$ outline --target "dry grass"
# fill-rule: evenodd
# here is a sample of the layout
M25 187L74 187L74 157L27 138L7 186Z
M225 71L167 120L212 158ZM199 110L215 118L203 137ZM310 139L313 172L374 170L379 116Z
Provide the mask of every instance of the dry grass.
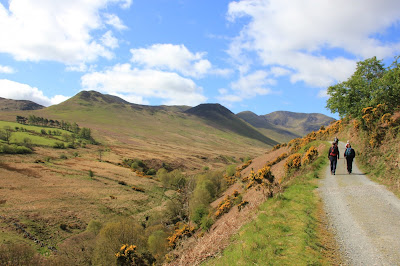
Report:
M112 220L116 216L141 216L159 206L162 192L158 182L147 178L138 177L130 169L105 162L100 162L92 156L97 147L74 150L80 153L81 157L74 158L71 151L36 148L35 154L23 156L19 155L2 155L0 163L0 200L5 200L0 209L2 216L25 226L27 231L33 234L46 243L56 246L65 239L83 231L89 222L94 219L102 221ZM0 227L4 230L0 234L11 235L16 233L14 228L8 224L3 223ZM130 184L145 189L146 193L136 192L131 189ZM118 161L118 157L110 153L106 158ZM69 230L60 230L60 224L67 224ZM58 159L60 155L66 153L69 159ZM95 177L89 178L89 170L93 171ZM124 182L129 186L120 184L120 180ZM45 163L35 163L38 159ZM47 163L46 158L51 158Z
M253 219L259 206L264 202L266 198L262 190L258 190L254 188L247 191L243 196L243 200L250 202L240 211L235 207L218 219L206 234L200 238L192 238L185 242L172 253L178 258L172 262L171 265L197 265L208 258L217 256L221 252L228 246L231 236L237 233L242 226ZM269 161L273 160L280 155L288 151L286 147L263 155L254 159L252 163L247 168L242 171L242 176L248 175L252 168L256 172ZM217 206L223 199L226 195L230 195L236 189L242 194L244 190L239 183L235 183L217 200L210 205L213 207ZM282 178L284 173L283 167L285 159L272 167L273 174L278 178Z

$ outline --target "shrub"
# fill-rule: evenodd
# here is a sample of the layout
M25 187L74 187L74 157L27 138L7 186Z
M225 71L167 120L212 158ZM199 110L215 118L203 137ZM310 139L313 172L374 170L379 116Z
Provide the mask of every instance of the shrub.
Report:
M30 138L26 137L23 139L23 145L29 148L32 146L32 140Z
M221 201L217 207L217 211L215 213L215 217L219 217L223 214L228 212L234 205L239 203L241 201L241 197L240 193L236 190L231 194L233 195L228 195L223 199L225 200Z
M147 242L149 250L152 254L157 260L159 262L162 260L163 256L167 253L168 243L167 239L168 235L162 230L156 230L158 231L154 231L149 237Z
M227 176L234 176L236 171L236 169L235 165L230 165L226 167L226 171L225 172Z
M23 146L18 146L14 144L10 145L6 144L0 144L0 153L11 154L27 154L32 153L32 150L30 148Z
M168 244L170 247L175 248L179 240L184 238L185 237L190 237L194 233L195 229L194 227L187 225L189 224L184 224L178 223L176 227L175 231L173 235L167 238L168 240Z
M295 153L288 157L288 158L285 164L285 170L287 173L291 171L293 169L299 169L301 166L301 154L297 153Z
M105 224L101 229L97 237L96 245L92 265L115 265L116 259L115 254L121 251L121 243L135 243L137 247L134 252L139 256L142 257L147 250L147 240L143 232L143 228L140 224L136 222L131 219L124 219L119 221Z
M91 220L87 226L85 231L92 232L96 235L98 234L103 226L101 222L96 220Z
M209 213L208 209L203 205L199 205L194 211L192 217L192 221L198 225L199 226L201 225L203 217L207 216Z
M75 145L72 143L68 143L67 146L67 148L75 149Z
M94 177L94 172L91 170L89 170L89 177L92 178Z
M153 168L149 169L146 173L148 175L156 175L157 171L154 169Z
M61 154L60 157L60 159L68 159L66 155L65 154Z
M203 230L208 231L214 223L214 220L209 216L204 216L201 221L201 225L200 226Z
M65 149L65 146L63 142L56 142L53 146L53 148L60 149Z
M305 165L309 164L315 160L318 156L318 152L316 148L313 146L311 146L307 151L304 156L303 158L303 162L301 162Z
M31 247L26 244L3 244L1 245L0 246L0 265L39 265L39 258L35 256L35 250Z

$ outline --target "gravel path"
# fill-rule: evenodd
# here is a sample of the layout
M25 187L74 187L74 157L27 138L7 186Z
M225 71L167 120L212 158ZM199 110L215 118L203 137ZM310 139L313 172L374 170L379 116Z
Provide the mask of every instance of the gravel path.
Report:
M329 165L326 171L326 177L321 181L321 185L319 191L324 203L325 210L330 224L335 234L342 255L346 265L400 265L400 200L383 186L375 183L368 179L366 175L361 172L353 161L353 173L349 175L347 172L343 155L345 150L344 143L339 143L340 158L336 175L331 175Z

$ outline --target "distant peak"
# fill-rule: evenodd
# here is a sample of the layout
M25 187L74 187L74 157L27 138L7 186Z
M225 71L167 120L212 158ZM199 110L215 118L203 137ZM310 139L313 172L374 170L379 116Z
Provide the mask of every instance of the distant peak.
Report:
M220 104L216 103L204 103L189 109L185 112L193 114L200 115L204 113L208 113L213 112L232 115L234 114L228 109Z

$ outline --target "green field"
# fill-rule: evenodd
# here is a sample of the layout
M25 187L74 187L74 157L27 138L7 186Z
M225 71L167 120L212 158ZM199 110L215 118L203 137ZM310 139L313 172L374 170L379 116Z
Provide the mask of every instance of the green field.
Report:
M58 131L62 134L66 134L71 135L71 132L59 129L47 127L24 125L14 122L0 121L0 129L4 129L6 127L10 127L13 131L10 140L10 144L17 144L24 143L24 139L29 138L31 145L44 146L52 147L58 142L65 142L61 136L49 135L42 135L41 132L43 130L47 133L50 129L53 133L54 130ZM22 127L25 131L20 131ZM18 127L18 132L17 130Z

